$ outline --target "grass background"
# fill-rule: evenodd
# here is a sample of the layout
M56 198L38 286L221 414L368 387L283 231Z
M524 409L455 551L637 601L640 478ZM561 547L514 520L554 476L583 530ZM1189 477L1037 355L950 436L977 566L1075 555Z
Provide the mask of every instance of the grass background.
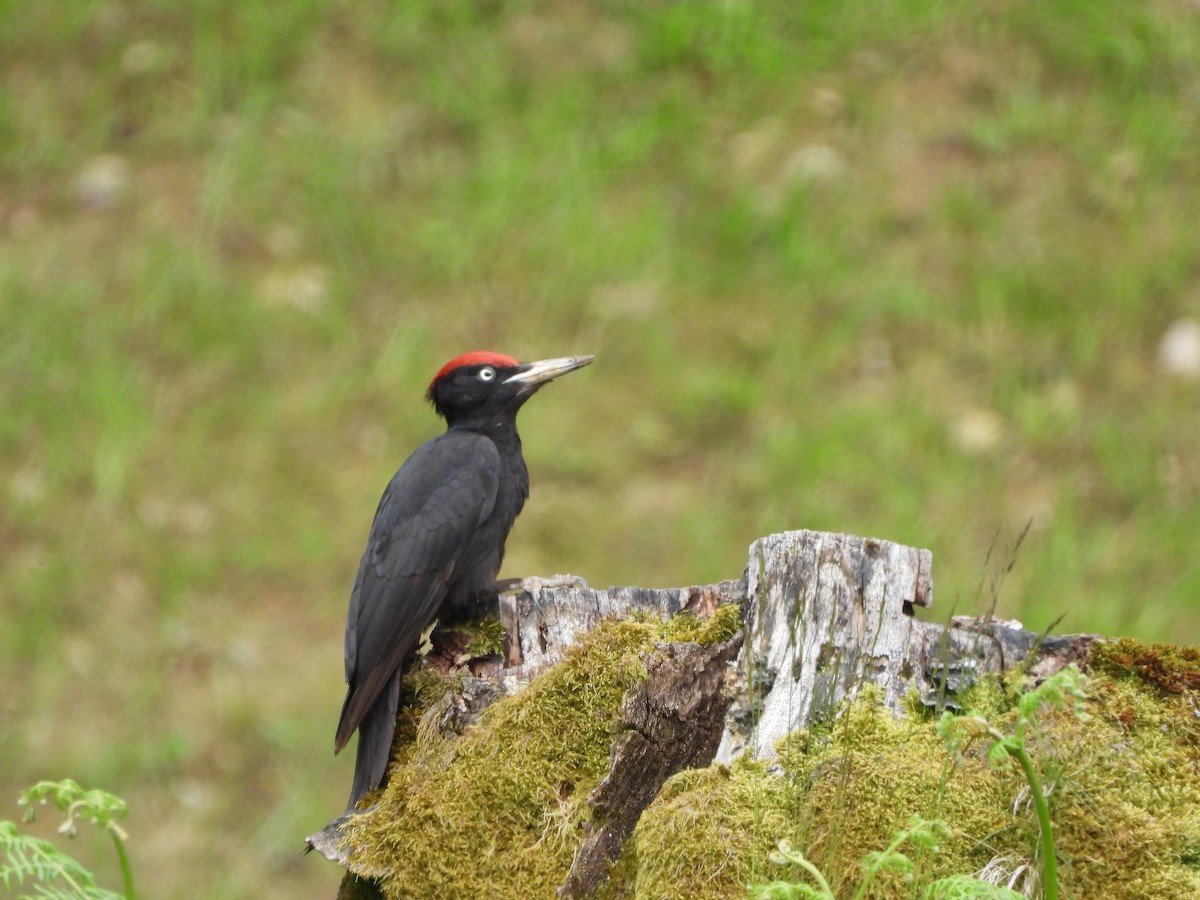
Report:
M534 492L510 542L506 574L577 572L594 584L684 585L738 576L755 536L800 527L873 535L933 549L937 615L990 602L988 566L1033 518L999 608L1038 630L1065 613L1061 629L1200 642L1200 382L1162 371L1157 348L1173 322L1200 315L1200 9L1192 0L997 2L978 9L924 2L354 2L0 0L0 679L0 808L36 778L71 776L128 798L133 859L147 897L332 897L336 868L298 853L301 838L341 808L353 761L329 755L342 694L341 629L350 585L379 491L412 447L439 430L420 393L445 358L482 347L530 358L594 352L598 364L544 391L521 416ZM116 883L101 839L77 850Z

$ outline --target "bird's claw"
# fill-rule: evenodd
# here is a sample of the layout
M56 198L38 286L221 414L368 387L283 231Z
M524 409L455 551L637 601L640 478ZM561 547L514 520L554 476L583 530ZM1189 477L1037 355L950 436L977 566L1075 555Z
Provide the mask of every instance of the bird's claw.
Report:
M525 577L519 581L519 587L521 591L529 594L535 599L539 598L544 589L565 588L588 589L588 583L582 577L569 574L557 574L549 577L531 576Z

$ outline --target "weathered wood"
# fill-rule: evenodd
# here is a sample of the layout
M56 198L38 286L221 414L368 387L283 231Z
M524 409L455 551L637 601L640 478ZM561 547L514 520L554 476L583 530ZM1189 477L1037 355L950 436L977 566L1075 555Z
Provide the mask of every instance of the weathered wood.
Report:
M869 682L880 686L894 709L916 675L914 655L927 635L923 625L912 617L913 608L932 605L931 552L873 539L808 531L797 531L763 537L752 545L747 573L749 602L746 619L748 638L742 658L746 694L737 720L727 730L717 757L725 762L745 748L760 756L770 756L778 739L834 708Z
M700 587L653 589L630 587L613 587L603 591L577 587L551 588L500 596L499 617L509 637L505 666L495 674L505 679L526 679L560 660L579 637L607 618L624 617L636 612L652 612L666 618L685 611L709 614L719 605L741 601L745 594L744 580L736 580Z
M732 707L716 760L726 762L743 752L770 759L780 738L832 714L869 683L881 689L886 704L899 714L905 696L914 687L921 701L932 707L955 706L955 694L986 672L997 673L1026 659L1032 651L1053 654L1043 662L1049 674L1078 656L1090 637L1062 638L1047 642L1018 624L990 619L956 619L949 627L915 618L914 609L932 606L931 552L876 539L808 531L794 531L763 537L751 546L747 577L746 643L738 661L740 696Z
M631 834L642 813L669 777L684 769L707 765L716 751L730 699L724 690L728 665L743 644L741 633L716 646L674 642L660 649L647 662L647 678L623 701L622 718L628 730L613 746L610 772L588 797L598 824L583 841L559 896L573 898L591 897L606 879L609 864L618 857L623 841Z

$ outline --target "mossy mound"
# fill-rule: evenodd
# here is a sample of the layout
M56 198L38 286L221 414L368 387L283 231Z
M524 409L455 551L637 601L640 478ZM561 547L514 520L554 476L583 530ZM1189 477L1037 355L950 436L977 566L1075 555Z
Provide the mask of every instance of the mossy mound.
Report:
M640 863L631 895L641 900L690 896L709 898L744 897L749 883L773 880L788 874L768 862L768 853L785 837L819 865L834 886L854 886L861 875L861 858L868 851L881 850L915 813L971 823L966 827L985 833L994 817L989 811L1005 804L1005 786L996 779L974 777L951 769L949 757L931 722L896 721L875 690L868 690L821 736L799 731L784 741L777 766L745 763L677 775L643 815L629 848ZM970 851L953 860L916 858L920 870L932 876L975 870L988 860L981 851L978 866ZM920 896L898 877L878 879L872 897Z
M709 620L680 615L667 622L649 618L604 623L558 664L516 695L496 702L464 736L447 740L434 729L402 720L389 783L373 810L351 820L346 829L345 845L352 849L354 871L376 879L384 897L477 897L550 898L565 878L591 812L586 797L609 769L610 749L621 729L620 706L625 693L645 677L644 658L656 644L668 641L712 642L727 639L741 626L738 608L723 607Z
M773 764L744 761L680 773L667 782L627 840L603 895L607 898L742 898L749 884L802 876L767 860L778 839L787 839L824 872L839 895L850 896L861 879L863 855L883 849L914 815L945 821L952 833L936 853L904 848L916 865L915 879L884 873L872 885L871 898L916 898L934 879L984 871L1001 884L1036 871L1037 826L1025 781L1016 765L987 766L983 744L965 747L963 763L955 767L930 717L917 710L897 721L870 687L831 722L785 739ZM723 641L739 628L737 607L725 607L712 619L637 619L605 623L555 667L518 694L494 704L465 736L446 738L414 717L402 723L391 780L376 809L351 821L347 838L357 872L375 877L385 897L554 898L592 816L586 797L608 771L611 746L621 730L621 699L644 678L646 654L663 641ZM1069 710L1043 709L1025 741L1048 787L1064 896L1177 900L1200 896L1200 692L1190 682L1193 657L1167 648L1116 641L1097 653L1085 682L1085 718ZM1013 727L1017 694L997 680L983 680L968 696L967 704L1006 734ZM436 713L438 685L429 681L419 692Z
M930 719L913 716L898 722L881 706L877 693L868 689L822 734L797 733L784 742L776 767L748 764L683 773L672 779L644 814L624 852L625 894L642 900L682 896L744 898L747 884L802 876L767 862L767 853L778 839L787 838L824 872L839 895L851 895L861 879L863 855L884 848L914 814L946 821L953 833L936 854L910 851L918 876L907 883L899 873L878 878L867 896L879 898L919 897L932 880L989 869L1003 884L1023 866L1033 866L1038 827L1028 800L1027 786L1016 765L988 768L980 746L955 768ZM1192 898L1200 896L1200 742L1196 741L1199 693L1186 687L1165 692L1155 679L1112 677L1104 669L1086 679L1088 718L1057 710L1044 711L1028 741L1032 756L1046 777L1060 861L1059 877L1066 896L1120 898ZM1005 694L994 682L979 688L989 718L1004 731L1011 725L1014 713L997 708Z
M790 833L794 826L792 784L787 780L769 775L765 765L741 760L732 766L712 765L708 769L684 771L669 780L653 803L646 809L616 868L622 883L613 885L613 896L642 898L721 897L744 897L745 886L766 873L768 855L781 835Z

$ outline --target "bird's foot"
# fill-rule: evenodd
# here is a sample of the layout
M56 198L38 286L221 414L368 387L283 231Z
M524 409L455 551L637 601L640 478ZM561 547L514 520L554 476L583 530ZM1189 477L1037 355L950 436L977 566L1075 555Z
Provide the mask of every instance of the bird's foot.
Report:
M528 593L535 599L539 598L543 590L557 588L568 588L585 589L589 587L585 579L579 576L568 574L557 574L548 577L530 576L519 579L511 579L501 583L501 593Z

